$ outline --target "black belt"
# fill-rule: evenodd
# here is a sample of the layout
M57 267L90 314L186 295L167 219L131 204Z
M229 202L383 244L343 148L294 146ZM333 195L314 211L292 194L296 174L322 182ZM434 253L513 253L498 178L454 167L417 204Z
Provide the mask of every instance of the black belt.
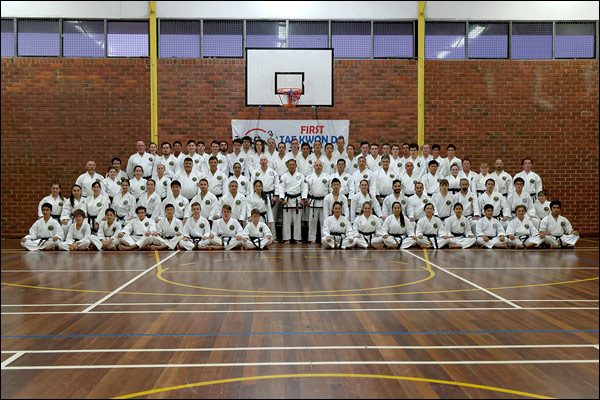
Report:
M456 194L456 193L460 192L461 189L459 188L450 188L448 189L451 193L452 191L452 194Z
M366 232L358 230L359 233L364 237L367 242L369 246L372 246L372 238L376 233L376 231L370 232Z
M60 221L60 215L51 215L51 217L58 221L59 223Z
M450 214L449 216L445 216L445 217L438 216L438 219L439 217L441 221L445 221L446 219L450 217Z
M521 244L525 245L525 242L528 240L529 236L527 235L521 235L523 236L518 236L518 239L523 243Z
M151 174L150 176L144 176L143 179L147 179L145 180L150 179L152 178Z
M414 195L414 193L410 194L404 193L404 196L408 198L409 197L410 197Z
M295 194L290 194L286 192L285 193L285 198L286 200L293 199L297 198L301 196L301 193ZM288 209L295 209L297 215L298 213L299 206L296 202L296 206L292 207L291 207L286 204L283 208L287 210Z
M408 235L402 234L397 234L389 233L390 236L393 237L397 244L397 249L400 249L402 245L403 241L407 236Z
M227 239L227 241L226 245L229 245L231 241L234 237L230 236L222 236L221 238L223 242L223 243L225 247L225 239Z
M439 243L438 245L437 235L431 234L422 234L429 239L433 239L433 240L435 244L435 248L438 249L439 249Z
M460 233L452 231L451 230L451 234L455 237L466 237L464 233L465 232Z
M477 193L480 194L484 193L486 191L484 190L476 190Z
M194 247L198 247L198 245L203 238L200 236L201 237L195 236L191 236L190 234L189 238L193 241L194 245Z
M123 217L118 215L117 216L117 220L120 221L124 221L126 217L124 215Z
M36 239L40 242L38 242L38 246L40 246L44 245L47 241L51 239L51 238L47 237L49 238L42 238Z
M558 236L552 235L558 240L560 247L563 247L563 242L561 238L563 236Z
M427 193L427 194L429 197L430 198L435 194L433 193Z
M337 248L341 248L342 243L346 236L345 232L330 232L330 234L333 238L334 242L334 248L339 249Z
M222 194L215 194L215 196L218 200L219 199L224 195Z
M275 190L271 190L273 191L263 191L263 194L265 194L269 202L270 203L273 196L274 196L275 192ZM271 206L271 204L267 204L270 206Z
M261 243L263 239L262 237L250 236L249 237L249 238L251 242L257 249L257 250L261 250Z
M176 236L167 236L163 237L163 239L170 240L174 238Z
M87 219L93 233L97 233L97 231L95 227L95 223L98 216L99 215L93 216L88 214L88 215Z

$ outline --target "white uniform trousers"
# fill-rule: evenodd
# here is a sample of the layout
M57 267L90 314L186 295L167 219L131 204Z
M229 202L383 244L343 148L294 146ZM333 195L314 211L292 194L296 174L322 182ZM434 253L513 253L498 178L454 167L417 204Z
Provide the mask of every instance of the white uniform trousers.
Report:
M353 238L350 237L343 234L332 234L321 238L321 245L325 248L337 249L335 248L348 249L354 247L355 244Z
M84 238L84 239L77 241L77 249L80 250L84 250L88 248L90 246L91 242L89 238ZM57 245L58 250L70 251L70 247L72 243L68 243L64 241L59 241Z
M215 246L222 247L226 250L231 250L238 247L242 246L242 241L237 240L235 237L216 237L214 238L209 240L210 245Z
M323 223L323 208L321 207L315 208L311 207L307 207L309 215L309 222L308 241L316 241L317 227L318 222L322 229Z
M447 239L449 244L459 245L464 249L469 248L475 245L477 239L474 237L468 238L470 237L460 236L455 236L448 239Z
M160 236L154 236L154 244L162 246L162 245L166 245L170 250L174 250L176 246L181 242L182 236L175 236L171 238L164 238Z
M140 250L141 249L155 243L154 236L151 235L147 236L143 235L139 236L133 236L127 235L119 239L123 245L130 246L136 244Z
M543 241L543 239L538 236L537 235L533 237L527 236L519 236L515 235L515 239L513 240L507 238L507 240L509 247L513 247L513 248L526 246L531 243L533 243L536 247L540 245Z
M302 241L301 230L301 219L303 211L302 208L287 208L284 205L283 210L283 218L282 241L289 241L291 238L291 226L293 222L294 227L293 236L294 240L298 241Z
M93 246L100 251L104 249L103 248L102 241L103 241L109 238L103 239L101 239L95 235L91 235L89 238L90 241ZM115 250L118 246L118 245L123 243L122 240L115 235L116 236L113 236L109 246L106 248L109 250Z
M579 236L571 234L567 235L563 235L558 237L551 235L546 235L544 239L544 243L553 246L557 246L564 247L565 245L574 246L579 239Z
M197 249L201 250L206 248L211 245L210 240L197 237L199 238L191 238L188 240L182 239L179 241L179 245L182 250L186 250L191 251L195 249Z
M477 240L477 244L482 245L480 246L486 247L490 249L495 245L498 244L508 244L507 240L501 241L499 236L495 237L491 237L487 242L484 241L482 237L478 237Z
M428 246L432 248L437 249L442 248L446 246L448 242L448 240L436 235L423 235L423 237L419 238L417 238L416 243L421 246L421 245Z
M356 236L354 240L356 246L366 249L370 247L374 247L374 245L378 245L383 243L383 238L380 236L375 236L375 231L371 234L364 234L360 233Z
M242 242L243 245L246 249L251 250L258 249L256 250L261 250L268 246L272 244L273 239L262 238L254 237L243 237Z
M21 242L21 246L25 248L30 251L47 250L55 250L59 242L57 240L56 242L51 238L46 239L29 239L25 242Z
M399 248L405 249L409 248L415 245L418 242L414 239L405 235L395 235L389 234L383 237L383 241L384 245L388 248L397 249L401 249Z

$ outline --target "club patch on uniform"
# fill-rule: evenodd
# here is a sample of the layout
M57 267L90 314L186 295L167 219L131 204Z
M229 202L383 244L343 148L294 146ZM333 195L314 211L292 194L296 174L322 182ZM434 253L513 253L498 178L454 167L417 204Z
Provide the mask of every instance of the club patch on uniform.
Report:
M167 186L167 181L165 181L167 180L163 181L163 186Z
M147 227L149 226L149 222L145 222L147 223L143 224Z
M530 183L533 184L534 183L534 179L530 179Z
M230 231L231 230L234 230L234 225L233 224L229 226Z
M376 222L375 221L371 221L371 225L374 226L376 225Z
M177 232L179 231L179 228L178 227L174 227L174 231Z
M102 203L100 202L99 201L96 205L97 207L101 207Z
M326 184L327 182L326 178L325 180L324 178L322 181L323 184Z
M168 165L173 166L174 164L174 162L172 161L168 163L170 164Z
M116 227L113 227L112 230L114 232L116 232Z
M62 207L63 206L63 202L59 202L59 204L58 205Z
M202 223L198 226L202 229L204 229L204 225L205 227L204 223Z
M259 230L260 233L264 232L263 231L263 227L260 227Z
M312 160L308 160L308 163L311 164L312 164Z
M180 206L178 207L182 207L185 205L183 204L185 203L181 202L177 204Z
M193 181L195 182L197 179L196 177L193 177L192 180Z
M217 176L217 180L222 180L222 177L221 176Z
M355 169L358 168L357 164L353 164L353 166Z
M527 229L529 229L529 225L527 224L526 224L523 226Z
M547 211L545 212L549 211L549 208L548 207L544 207L544 211Z
M196 164L199 163L199 159L195 159L194 161Z
M564 227L566 225L564 221L562 223L561 221L561 226Z
M460 226L463 227L465 226L465 223L464 222L460 222Z
M245 186L246 184L245 180L244 182L243 180L241 183L242 186Z
M396 176L394 174L390 174L390 177L393 178Z
M437 223L434 223L433 226L436 230L438 227Z
M469 197L468 201L471 202L473 201L473 198L471 197Z
M508 178L505 176L503 176L502 179L505 180Z
M126 200L122 203L125 205L129 204L128 203L128 200Z
M260 172L256 172L255 176L258 176L256 177L260 176Z
M340 225L340 227L344 228L345 227L345 223L343 222L341 222Z
M242 204L241 203L241 201L240 200L236 200L235 204L238 205Z
M364 174L363 177L365 179L367 179L368 175L366 174Z
M210 200L206 200L205 203L206 205L210 205Z
M153 158L151 156L149 159L150 162L153 162Z
M346 177L343 178L343 180L347 181L348 179L347 175Z
M145 190L147 188L145 186L141 186L140 188L141 190Z
M495 198L492 200L497 201L500 199L498 197L493 197Z
M427 202L427 199L423 199L423 203L426 204L427 204L428 200Z
M154 203L155 201L155 199L153 198L149 200L150 203Z
M99 183L100 183L101 179L100 181L100 178L96 178L96 180L95 181Z
M49 226L46 228L50 231L54 230L54 227L53 226Z
M218 164L222 164L222 160L220 159L218 159Z
M297 181L301 181L301 177L297 175L296 177L295 177Z
M446 205L450 205L451 203L450 199L449 201L448 199L446 202Z
M401 200L401 204L404 205L406 204L406 201L405 200Z

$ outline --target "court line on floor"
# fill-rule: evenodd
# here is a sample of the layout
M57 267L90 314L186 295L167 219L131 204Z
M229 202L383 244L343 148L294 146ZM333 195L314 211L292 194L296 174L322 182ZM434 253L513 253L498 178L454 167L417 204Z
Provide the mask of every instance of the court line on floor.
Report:
M234 363L193 363L177 364L173 363L167 364L109 364L87 365L46 365L24 366L7 366L2 370L72 370L95 369L128 369L151 368L211 368L263 366L294 366L347 365L511 365L534 364L599 364L599 359L547 359L545 360L481 360L459 361L440 360L424 361L416 361L412 360L402 361L360 361L348 360L342 361L338 360L334 361L307 361L285 362L256 362Z
M598 348L598 344L544 344L542 345L477 345L461 346L457 345L449 346L411 346L407 345L403 346L379 346L375 345L371 346L367 345L343 346L270 346L254 347L196 348L153 348L149 349L145 348L117 349L113 348L97 349L59 349L37 350L1 350L0 354L12 354L16 353L29 354L61 354L84 353L133 353L178 352L224 352L247 351L289 351L306 350L310 351L319 350L462 350L467 349L471 350L486 349L544 349L548 348L552 349L557 348Z
M0 336L1 339L70 339L93 338L154 337L160 338L165 337L215 337L258 336L273 336L334 335L391 335L395 336L406 335L483 335L504 334L533 333L537 335L546 333L559 334L590 333L600 333L599 329L521 329L517 330L480 330L418 331L294 331L264 332L229 332L195 333L140 333L102 334L98 333L92 334L41 335L4 335Z
M18 351L13 353L16 353L14 354L1 363L0 368L0 369L4 370L8 365L15 361L23 355L26 353Z
M167 260L176 255L181 251L178 250L173 253L165 258L165 259L161 261L158 256L158 252L155 251L155 254L157 261L154 265L150 267L143 272L139 274L108 294L97 301L92 305L88 307L81 312L85 313L89 312L102 303L106 300L112 297L120 291L128 286L154 269L160 266L162 262L166 262Z
M295 301L251 302L146 302L114 303L106 302L100 305L100 307L117 306L147 306L170 305L207 305L211 306L222 305L280 305L303 304L379 304L383 303L387 304L396 303L491 303L502 302L501 300L491 299L476 299L472 300L380 300L318 301ZM92 305L94 303L38 303L36 304L3 304L2 307L59 307L82 306ZM511 299L512 302L539 302L562 303L576 303L580 302L591 303L598 303L600 300L582 299L575 299L571 300L565 299L556 300L532 299Z
M475 307L409 308L374 308L362 309L358 308L340 309L333 308L325 309L263 309L241 310L138 310L116 310L94 311L41 311L19 312L1 312L0 315L58 315L81 314L187 314L228 314L251 313L308 313L331 312L394 312L399 311L408 312L431 311L441 312L448 311L531 311L545 311L567 310L571 311L578 310L599 310L599 307L519 307L518 308L512 307Z
M515 308L521 308L520 306L508 300L501 296L494 293L489 290L482 287L474 283L469 280L449 271L442 267L434 263L429 261L429 258L427 249L423 249L425 259L407 250L402 249L402 251L415 257L425 262L429 265L433 266L442 271L470 285L506 303Z

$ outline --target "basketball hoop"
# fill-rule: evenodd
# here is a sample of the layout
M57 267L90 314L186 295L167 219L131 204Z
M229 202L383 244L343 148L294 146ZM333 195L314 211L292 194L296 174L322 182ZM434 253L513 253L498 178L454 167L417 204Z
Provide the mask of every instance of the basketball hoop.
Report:
M281 102L281 106L288 108L292 108L298 105L301 97L303 93L303 90L299 88L279 88L276 93L279 95ZM283 102L282 96L287 96L287 103Z

